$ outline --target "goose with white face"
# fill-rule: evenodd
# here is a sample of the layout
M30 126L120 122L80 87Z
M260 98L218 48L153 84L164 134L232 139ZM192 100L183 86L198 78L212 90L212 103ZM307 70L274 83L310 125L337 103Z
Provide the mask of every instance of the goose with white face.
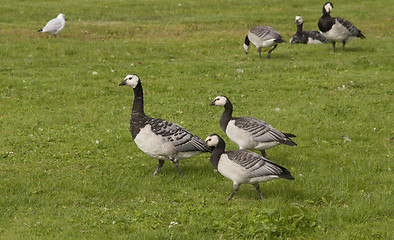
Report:
M225 105L227 102L227 98L224 96L217 96L210 104L210 105L221 106L225 106Z
M126 85L124 86L129 86L133 88L135 88L138 84L140 80L138 76L133 74L131 75L127 75L124 79L119 85L119 86Z
M205 140L205 141L207 145L207 146L212 147L216 147L218 145L219 141L219 137L216 135L212 135L208 136Z
M327 2L324 6L324 8L327 13L331 13L331 12L333 9L333 4L331 2Z
M297 16L296 15L295 20L296 25L300 25L303 24L303 20L301 16Z

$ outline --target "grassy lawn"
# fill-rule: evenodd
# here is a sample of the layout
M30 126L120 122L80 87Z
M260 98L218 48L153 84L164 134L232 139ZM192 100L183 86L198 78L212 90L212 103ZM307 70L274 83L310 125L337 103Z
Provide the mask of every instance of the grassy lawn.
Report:
M249 28L259 25L268 25L275 29L288 41L295 32L294 16L302 14L305 30L316 30L324 2L308 1L209 1L173 1L75 0L38 2L4 0L0 9L0 239L261 239L394 239L393 161L393 61L394 57L393 18L394 7L391 1L335 1L332 15L346 18L362 31L366 39L354 39L341 51L341 43L333 53L330 45L299 45L281 44L271 53L271 59L260 59L254 46L246 56L241 45ZM252 185L243 185L231 202L226 201L232 190L232 182L216 172L209 161L209 153L179 162L185 177L180 178L174 164L167 162L156 177L151 176L158 162L139 151L128 130L133 97L132 89L117 86L127 74L137 74L141 79L144 89L145 111L148 115L177 123L204 139L212 133L218 133L226 140L228 150L237 148L220 129L219 121L223 108L208 106L217 95L228 95L234 106L234 116L253 116L264 120L281 131L296 134L297 147L280 146L267 150L268 159L289 169L296 181L276 180L260 184L265 200L259 200L257 192ZM66 13L66 28L56 38L35 32L60 12ZM342 139L347 135L352 141Z

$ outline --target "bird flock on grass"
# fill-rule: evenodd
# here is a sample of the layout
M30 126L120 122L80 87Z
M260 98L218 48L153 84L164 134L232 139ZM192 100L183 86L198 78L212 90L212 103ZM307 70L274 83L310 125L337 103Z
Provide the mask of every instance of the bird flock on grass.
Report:
M237 192L241 184L250 184L255 187L261 199L263 198L259 183L278 178L294 180L290 172L285 168L268 160L265 150L280 145L294 146L298 145L290 138L296 138L294 134L281 132L264 121L253 117L232 117L233 106L228 97L223 95L218 96L208 105L225 107L219 121L220 127L230 140L237 144L240 149L226 151L225 141L217 134L211 134L204 140L200 137L193 134L178 124L161 119L147 116L144 111L143 90L141 80L137 75L132 74L126 76L119 86L128 86L133 89L134 97L130 122L130 130L132 138L139 149L149 156L158 160L158 165L153 175L157 175L167 159L173 162L182 177L183 173L179 164L179 160L190 158L202 153L210 153L210 162L217 171L225 177L233 181L233 191L227 200L232 199ZM336 42L342 42L342 50L344 51L346 42L355 37L366 38L350 21L337 17L331 17L330 13L333 9L333 5L330 1L323 5L323 14L318 21L319 31L303 31L303 20L301 16L296 16L295 21L297 30L290 40L290 44L302 44L331 43L334 51ZM277 48L278 44L286 42L281 35L270 26L258 26L250 29L245 38L243 47L247 55L251 42L256 47L261 59L262 48L272 48L268 51L267 58L269 59L273 50ZM57 17L51 20L41 29L36 32L45 32L55 36L65 28L65 15L60 13ZM260 151L261 155L254 152L247 150L255 150Z

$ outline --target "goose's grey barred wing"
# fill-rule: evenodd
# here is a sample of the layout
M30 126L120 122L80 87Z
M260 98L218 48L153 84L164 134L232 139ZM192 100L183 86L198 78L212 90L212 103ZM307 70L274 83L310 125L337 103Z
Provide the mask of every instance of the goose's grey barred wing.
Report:
M276 175L280 176L280 175L284 174L287 170L269 161L256 153L244 150L233 150L227 152L228 158L248 170L253 177L263 176Z
M262 142L283 141L285 137L285 135L267 123L259 119L250 117L235 117L235 125L240 128L250 133L256 141Z
M324 42L328 42L327 38L319 32L317 31L307 31L305 32L307 36L311 37L313 39L320 40L318 41Z
M281 35L272 28L267 26L259 26L251 29L250 28L250 33L251 33L256 36L262 40L271 39L273 38L278 39L282 38Z
M361 35L361 31L358 29L350 22L345 19L339 17L335 17L335 20L342 24L352 35L353 36L362 37L360 38L365 38L365 37L362 33Z
M201 138L192 134L181 126L177 124L173 123L160 119L151 118L149 121L152 131L156 134L161 136L166 139L173 144L176 148L178 152L198 151L205 152L211 152L211 150Z

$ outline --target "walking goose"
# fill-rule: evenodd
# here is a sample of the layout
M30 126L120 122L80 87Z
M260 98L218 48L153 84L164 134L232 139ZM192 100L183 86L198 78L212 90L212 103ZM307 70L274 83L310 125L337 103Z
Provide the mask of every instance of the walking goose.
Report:
M336 42L341 42L343 43L342 47L342 51L344 51L346 42L349 41L355 37L360 37L358 38L364 39L365 37L360 30L355 27L352 23L342 18L336 17L331 17L330 14L333 8L333 4L330 2L326 2L323 7L323 14L320 18L318 22L318 26L320 30L326 38L332 42L333 50L335 52L335 46Z
M210 160L213 166L225 177L233 181L233 191L228 200L231 200L232 198L237 192L241 184L248 183L253 185L258 192L261 199L264 199L259 186L259 182L263 182L278 178L282 178L290 180L294 180L294 178L287 169L276 164L264 158L256 153L245 150L237 150L225 151L225 143L223 139L215 133L206 138L206 142L209 147L214 147L214 148L211 154Z
M158 167L153 174L153 176L157 174L166 160L170 160L174 163L178 170L180 175L183 175L179 164L179 160L189 158L204 152L211 152L211 150L200 137L192 134L179 125L160 119L150 117L144 114L143 95L143 91L140 79L137 75L127 75L119 85L120 86L129 86L133 88L134 94L134 99L130 122L130 132L138 148L151 157L159 159Z
M217 96L209 105L223 106L225 109L220 119L220 126L230 139L239 146L240 149L250 149L259 150L265 158L266 156L265 149L271 148L281 144L292 146L298 145L289 138L297 136L289 133L282 133L267 123L259 119L250 117L232 117L233 106L229 99L225 96Z
M249 30L244 42L243 47L245 49L245 53L248 54L249 47L251 43L255 45L259 54L260 58L262 58L261 54L261 50L263 47L266 48L273 46L275 46L273 48L268 51L267 59L268 58L269 60L271 52L276 48L278 43L280 43L285 42L280 34L272 28L267 26L258 26Z
M296 16L295 18L295 22L297 26L297 30L290 40L291 45L292 44L314 44L327 43L327 38L323 36L321 32L317 31L303 31L303 20L301 16Z
M64 29L65 25L65 16L63 13L59 13L57 17L47 22L47 24L41 29L36 32L46 32L54 35L55 38L57 36L55 35L59 33Z

